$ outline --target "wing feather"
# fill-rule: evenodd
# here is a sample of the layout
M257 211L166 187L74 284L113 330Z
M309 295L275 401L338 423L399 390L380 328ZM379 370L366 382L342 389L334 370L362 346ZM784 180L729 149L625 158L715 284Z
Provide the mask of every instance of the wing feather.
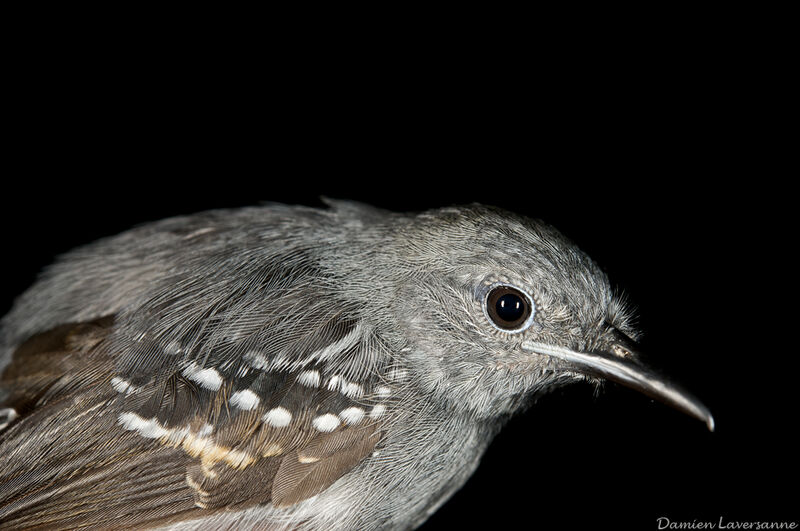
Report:
M12 528L42 525L54 527L103 526L113 514L115 526L136 527L183 520L260 505L283 508L320 493L369 456L381 439L392 358L360 311L337 297L307 252L278 242L284 253L263 257L264 250L218 247L216 255L197 253L159 270L116 314L88 322L60 325L33 337L19 346L0 380L6 402L18 415L0 431L0 524Z
M102 527L113 517L116 526L135 527L200 518L221 510L230 511L267 503L279 509L321 493L370 454L381 437L380 423L364 415L375 404L373 393L344 393L347 383L340 374L332 374L319 364L303 365L304 371L258 369L243 358L225 374L224 383L214 390L197 383L181 371L163 380L133 383L116 370L113 360L114 318L104 318L96 322L75 324L49 331L20 346L0 381L9 391L8 406L19 408L21 414L0 435L0 525L12 529L35 527ZM228 375L242 372L242 367L249 369L238 379ZM359 327L344 326L345 336ZM324 416L333 424L322 425L318 420ZM364 340L345 342L348 349Z
M275 476L272 488L272 502L277 507L287 507L320 493L331 485L373 451L379 438L372 428L362 430L345 430L358 433L352 434L336 435L341 441L327 441L327 445L317 446L316 452L293 451L284 457ZM309 460L308 454L320 456ZM318 452L322 449L332 450L333 448L337 450Z
M97 348L112 321L105 319L94 322L64 326L34 338L19 348L2 378L2 384L9 389L8 404L19 409L19 417L0 433L0 524L4 528L103 526L111 518L134 525L161 519L166 516L196 510L191 490L183 482L189 457L177 449L157 446L133 434L120 430L113 415L102 415L102 411L112 411L117 396L111 386L106 356ZM37 372L36 385L26 378L21 384L19 378L27 367ZM38 363L47 358L50 363Z

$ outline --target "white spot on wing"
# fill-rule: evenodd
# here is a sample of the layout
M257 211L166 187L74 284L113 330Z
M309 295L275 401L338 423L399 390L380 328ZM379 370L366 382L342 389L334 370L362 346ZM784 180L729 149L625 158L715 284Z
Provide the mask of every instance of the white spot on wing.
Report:
M0 409L0 430L4 429L9 424L19 416L17 412L14 408L7 407Z
M339 416L345 423L350 424L356 424L361 421L365 414L364 410L358 407L350 407L340 412Z
M124 412L118 416L118 423L125 429L131 431L136 431L142 436L146 438L159 438L168 436L171 431L162 427L155 418L149 419L145 419L134 413L130 412Z
M193 363L183 370L182 374L191 380L197 383L201 386L209 390L216 391L220 388L223 381L222 377L216 369L212 368L199 368L196 363Z
M337 391L351 398L361 398L364 392L362 386L353 382L349 382L340 376L336 375L331 377L327 386L328 390L333 391Z
M244 355L244 359L254 368L260 370L266 369L269 365L269 360L262 354L256 351L249 351Z
M248 389L235 392L230 399L230 403L234 406L240 409L249 411L258 406L260 399L254 392Z
M297 382L303 385L311 387L319 387L321 379L319 372L315 370L308 370L300 373L297 378Z
M339 418L332 414L328 413L317 417L313 419L312 424L318 431L324 432L328 432L332 431L338 427L340 423Z
M341 378L340 376L336 375L334 375L329 379L327 388L331 391L338 391Z
M111 385L114 390L119 393L124 393L129 394L137 389L128 381L118 377L113 377L111 380Z
M356 399L362 397L363 393L363 388L358 384L350 382L343 381L341 387L341 393L348 397Z
M290 412L284 408L281 407L277 407L272 409L263 415L262 419L273 427L285 427L291 422L292 416Z
M373 407L368 415L372 418L377 418L381 416L385 413L386 409L385 405L379 404Z
M380 386L375 389L375 391L376 395L381 398L386 398L390 396L391 392L389 388L385 386Z

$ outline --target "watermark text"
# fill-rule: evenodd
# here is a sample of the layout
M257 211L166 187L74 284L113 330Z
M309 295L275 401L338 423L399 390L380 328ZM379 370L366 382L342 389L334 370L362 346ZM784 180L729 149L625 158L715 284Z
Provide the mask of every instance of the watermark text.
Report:
M721 515L717 521L696 519L692 520L672 520L667 517L661 517L657 518L657 530L748 530L752 531L763 530L795 530L800 529L800 524L796 521L751 521L727 520Z

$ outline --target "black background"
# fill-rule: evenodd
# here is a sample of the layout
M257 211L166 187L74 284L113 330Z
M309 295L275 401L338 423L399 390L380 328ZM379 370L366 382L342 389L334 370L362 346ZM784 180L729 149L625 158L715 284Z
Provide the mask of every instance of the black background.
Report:
M590 254L638 309L643 348L651 362L699 396L716 416L717 431L629 390L611 384L596 398L590 386L578 385L555 392L512 421L491 446L475 476L423 528L577 528L656 529L657 518L692 522L797 520L796 398L792 314L774 302L793 298L784 267L791 264L789 189L776 178L787 175L777 160L787 144L778 130L783 120L780 71L748 55L746 45L717 49L712 38L683 48L638 36L633 41L613 40L537 49L510 57L474 48L417 53L408 61L397 48L343 64L341 56L315 48L294 61L280 55L243 60L208 49L157 52L121 45L105 52L98 42L76 40L67 52L52 44L25 51L9 79L15 95L7 101L2 221L3 254L2 313L58 253L140 223L199 210L276 201L317 205L319 195L360 200L391 209L412 210L469 202L494 204L553 224Z

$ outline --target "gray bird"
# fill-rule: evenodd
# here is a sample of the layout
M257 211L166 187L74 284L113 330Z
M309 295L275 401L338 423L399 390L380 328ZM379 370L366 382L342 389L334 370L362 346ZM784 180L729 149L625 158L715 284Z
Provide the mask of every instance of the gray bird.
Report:
M403 215L349 202L327 200L329 209L279 205L212 211L147 224L72 251L50 266L3 319L0 342L0 527L223 529L410 529L420 525L469 478L504 421L542 394L569 382L613 380L653 396L713 426L712 416L699 401L642 366L634 349L631 314L593 261L549 225L478 204Z

